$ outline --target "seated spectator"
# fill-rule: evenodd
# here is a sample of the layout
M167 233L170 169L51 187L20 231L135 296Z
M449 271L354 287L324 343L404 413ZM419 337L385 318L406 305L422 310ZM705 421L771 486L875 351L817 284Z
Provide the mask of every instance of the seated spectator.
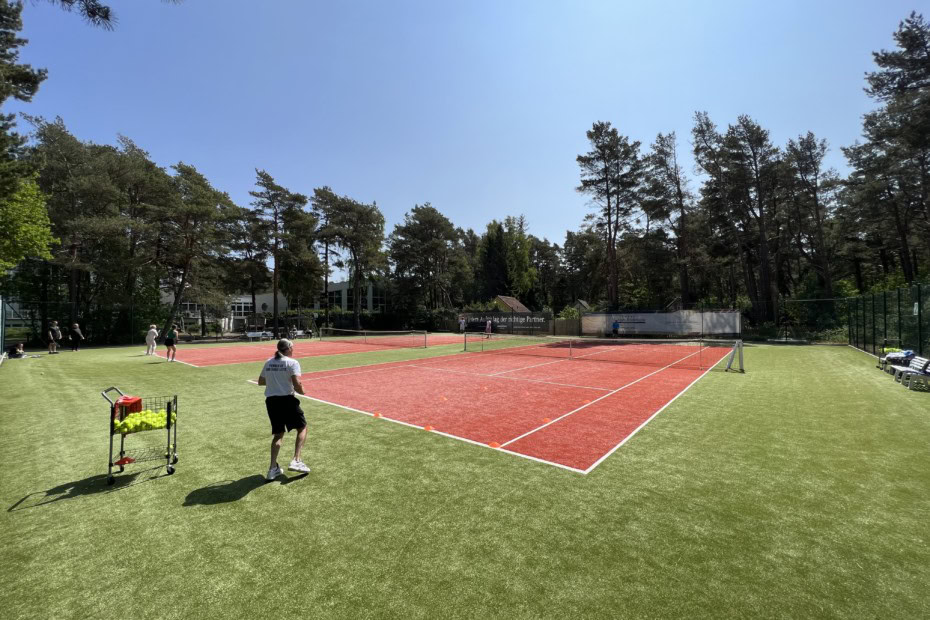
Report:
M18 343L18 344L11 346L8 351L8 357L11 359L17 358L21 358L25 357L24 343Z

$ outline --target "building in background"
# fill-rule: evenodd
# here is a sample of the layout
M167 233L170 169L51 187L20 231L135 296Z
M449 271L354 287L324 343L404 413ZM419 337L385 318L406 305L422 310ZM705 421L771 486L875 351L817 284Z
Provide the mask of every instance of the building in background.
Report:
M269 291L257 293L255 302L259 325L253 325L253 307L251 294L230 296L228 308L222 317L215 317L209 308L204 309L204 305L193 301L185 301L180 304L177 320L185 331L200 329L203 309L208 324L219 323L223 332L234 332L245 331L249 328L262 328L270 325L271 319L265 319L263 315L270 314L273 310L273 294ZM328 297L331 309L351 312L355 310L354 290L351 282L330 282ZM384 312L386 308L386 296L383 289L370 283L362 289L361 310L375 313ZM311 311L316 319L324 309L318 297L312 306L298 306L289 304L288 300L279 290L278 299L279 316L291 311ZM169 291L162 291L162 304L173 304L173 294Z

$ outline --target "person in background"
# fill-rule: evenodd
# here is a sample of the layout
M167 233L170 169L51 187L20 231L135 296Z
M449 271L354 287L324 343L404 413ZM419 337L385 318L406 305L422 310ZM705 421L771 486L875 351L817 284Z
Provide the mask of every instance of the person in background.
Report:
M49 354L58 354L58 346L62 338L61 330L58 325L58 322L54 320L50 322L48 333L49 345Z
M166 331L164 343L167 349L167 362L175 361L177 351L176 346L176 341L179 335L178 324L172 324L171 328Z
M8 351L8 357L11 359L16 359L25 357L24 343L19 343L10 347Z
M301 461L301 452L307 433L307 426L304 414L295 393L305 394L300 380L301 369L298 361L290 357L293 353L293 345L289 339L280 339L277 344L275 355L266 361L258 379L258 385L265 386L266 408L272 427L272 435L270 468L265 479L271 481L284 472L278 464L277 459L284 435L291 430L297 430L294 457L289 466L288 470L307 473L311 470Z
M618 320L615 320L612 325L612 335L615 337L619 336L619 334L620 324Z
M147 347L146 351L146 355L154 355L156 350L156 340L159 335L156 325L151 324L145 338Z
M80 343L85 339L79 327L79 323L75 323L71 326L71 330L69 336L71 343L72 351L75 352L79 351Z
M466 328L466 321L464 316L460 316L459 319L459 327L460 333L464 333Z
M485 332L486 338L490 338L490 336L492 332L492 323L491 319L486 320Z

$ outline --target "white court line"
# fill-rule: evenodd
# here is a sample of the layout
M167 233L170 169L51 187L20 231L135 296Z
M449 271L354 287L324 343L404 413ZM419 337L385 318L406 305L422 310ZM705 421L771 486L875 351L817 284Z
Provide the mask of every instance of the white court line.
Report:
M390 364L396 364L392 362L372 365L380 367L361 371L333 374L312 378L313 374L319 374L331 371L316 371L312 373L307 373L301 376L302 381L307 374L312 377L306 380L315 381L335 377L349 376L354 375L393 369L398 368L413 367L413 364L389 365Z
M432 432L436 434L484 448L513 455L544 464L568 470L576 473L585 474L585 471L558 463L544 460L539 458L500 448L492 448L487 444L461 437L441 431L433 430ZM374 417L374 413L365 411L340 404L300 394L296 394L296 396L362 414L370 417ZM413 428L420 430L424 430L424 427L387 417L382 415L379 419ZM247 380L247 382L257 385L257 381L251 380Z
M660 413L694 385L709 372L715 368L723 359L723 358L705 371L685 388L648 418L633 431L623 439L614 447L591 465L584 471L585 475L591 471L623 445L643 428L647 424Z
M185 364L196 368L200 368L201 367L190 363L175 359L174 362ZM167 363L167 358L165 357L156 352L155 356L161 359L165 359Z
M468 375L466 376L484 377L496 379L531 382L557 386L568 387L601 391L610 391L610 388L606 388L590 386L586 386L553 382L539 379L533 379L517 377L510 377L500 376L500 373L486 374L442 368L438 368L429 366L413 364L409 366L443 372L447 372ZM527 368L532 368L536 366L531 366Z
M618 392L660 372L700 352L696 352L675 362L637 379L614 390L604 395L565 414L502 444L501 448L506 446L553 424Z
M567 361L571 358L560 358L555 360L532 365L519 368L502 371L487 376L495 376L517 371L529 369L566 361ZM515 355L520 355L518 354L512 354Z

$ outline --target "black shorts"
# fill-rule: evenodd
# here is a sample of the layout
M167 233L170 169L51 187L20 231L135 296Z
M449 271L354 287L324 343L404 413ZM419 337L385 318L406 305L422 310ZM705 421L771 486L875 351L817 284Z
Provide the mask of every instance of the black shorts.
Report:
M273 434L285 433L291 430L300 430L306 426L306 421L298 398L292 395L287 396L276 396L266 397L266 407L271 424Z
M175 340L173 339L166 338L164 341L165 346L168 347L175 346Z

